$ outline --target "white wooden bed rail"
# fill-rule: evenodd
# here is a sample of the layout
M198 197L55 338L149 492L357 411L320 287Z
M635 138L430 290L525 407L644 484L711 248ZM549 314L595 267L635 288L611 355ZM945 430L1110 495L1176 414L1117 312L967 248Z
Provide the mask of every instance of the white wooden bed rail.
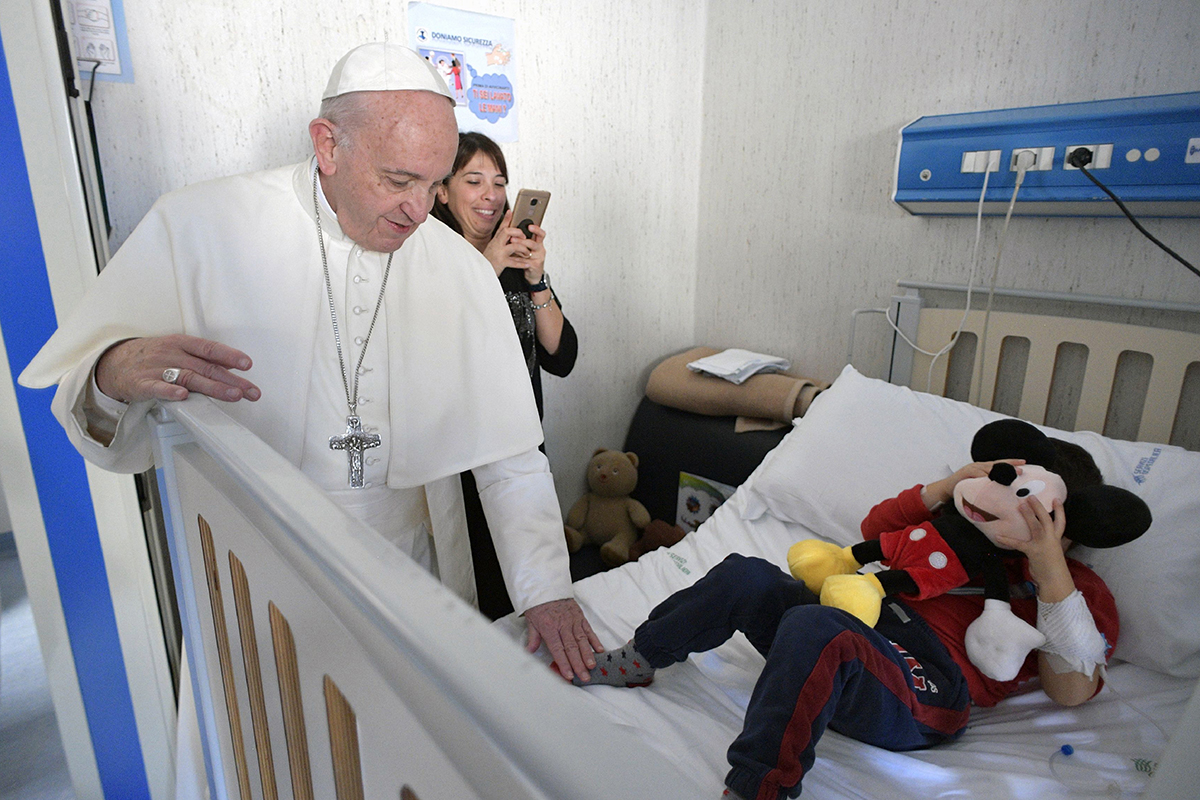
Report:
M964 336L957 346L930 366L933 359L906 346L897 336L893 354L890 381L964 400L1033 422L1069 430L1090 430L1121 439L1175 444L1200 450L1200 404L1195 386L1200 385L1200 333L1069 316L992 311L984 339L985 311L972 309L963 321L963 309L925 307L919 288L956 292L964 287L901 282L907 293L894 299L897 325L923 350L936 352L950 342L961 323ZM1102 304L1145 313L1163 312L1200 318L1200 306L1003 290L1006 297L1045 302ZM975 292L973 307L983 306L986 291ZM977 348L984 346L981 365Z
M156 410L155 446L178 598L213 798L464 800L471 798L603 799L618 797L694 798L705 793L666 760L596 712L580 691L568 686L382 538L343 513L297 470L204 397L197 396Z

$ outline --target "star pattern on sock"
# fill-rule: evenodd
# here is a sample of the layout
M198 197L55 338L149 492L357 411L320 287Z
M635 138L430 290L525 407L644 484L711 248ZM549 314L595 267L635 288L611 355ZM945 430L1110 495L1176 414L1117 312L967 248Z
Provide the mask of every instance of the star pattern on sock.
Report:
M633 647L628 641L624 646L597 655L597 665L591 672L591 681L585 683L576 678L573 682L577 685L600 684L627 687L644 686L653 681L655 671Z

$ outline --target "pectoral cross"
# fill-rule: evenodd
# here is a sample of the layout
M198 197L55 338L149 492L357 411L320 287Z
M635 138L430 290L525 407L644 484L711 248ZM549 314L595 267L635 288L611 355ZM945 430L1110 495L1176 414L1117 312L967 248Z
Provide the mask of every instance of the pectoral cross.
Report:
M364 450L381 446L381 437L377 434L369 434L364 432L358 415L347 416L347 429L344 435L330 436L329 445L332 450L346 450L349 461L349 484L351 488L364 488L363 457Z

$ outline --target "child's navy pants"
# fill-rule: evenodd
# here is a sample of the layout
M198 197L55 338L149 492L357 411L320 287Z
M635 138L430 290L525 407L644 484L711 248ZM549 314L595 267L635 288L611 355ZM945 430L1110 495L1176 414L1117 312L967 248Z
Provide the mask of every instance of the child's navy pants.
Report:
M732 767L725 784L746 800L768 800L799 795L801 779L813 765L815 745L826 727L866 743L895 751L923 748L956 738L966 726L970 701L964 676L943 645L915 612L894 599L885 600L879 621L873 629L846 612L823 606L807 587L766 560L732 554L692 586L674 594L656 607L634 635L634 646L656 670L686 659L689 654L714 649L740 630L767 660L748 705L743 731L727 751Z

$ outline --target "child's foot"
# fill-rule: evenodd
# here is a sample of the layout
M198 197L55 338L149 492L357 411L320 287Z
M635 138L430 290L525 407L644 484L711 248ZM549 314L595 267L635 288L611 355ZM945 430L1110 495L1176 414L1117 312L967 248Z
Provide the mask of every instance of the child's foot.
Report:
M645 686L652 682L655 671L634 648L632 640L622 646L596 655L596 667L590 671L591 681L583 683L578 676L573 679L573 683L578 686L595 685L609 685L631 687Z

